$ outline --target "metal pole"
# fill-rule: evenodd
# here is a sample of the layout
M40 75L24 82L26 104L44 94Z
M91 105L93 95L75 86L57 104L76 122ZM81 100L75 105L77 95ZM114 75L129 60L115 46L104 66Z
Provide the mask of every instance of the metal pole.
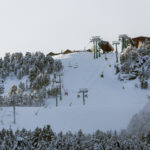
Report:
M97 46L99 41L101 41L100 37L98 36L93 36L91 40L89 41L93 43L94 55L94 59L99 57L98 48Z
M58 103L57 94L56 92L56 107L58 107Z
M86 88L84 89L80 89L78 93L81 93L83 97L83 105L85 105L85 93L89 92L88 91Z
M96 58L98 58L97 51L97 41L95 41L96 45Z
M60 88L60 100L62 100L62 96L61 87L61 76L59 75Z
M93 40L94 52L94 60L96 58L95 47L95 42Z
M84 94L85 94L83 90L83 104L84 106L85 104L85 95Z
M118 63L118 52L117 45L119 44L115 44L116 46L116 63Z
M14 120L14 124L16 124L16 119L15 106L15 99L13 95L13 114Z
M114 41L113 44L114 46L115 44L116 52L116 62L118 65L118 48L117 47L120 43L118 41Z
M115 44L116 52L116 75L119 71L118 62L118 51L117 47L120 43L118 41L114 41L113 44L114 46Z
M99 48L99 57L101 57L100 50Z

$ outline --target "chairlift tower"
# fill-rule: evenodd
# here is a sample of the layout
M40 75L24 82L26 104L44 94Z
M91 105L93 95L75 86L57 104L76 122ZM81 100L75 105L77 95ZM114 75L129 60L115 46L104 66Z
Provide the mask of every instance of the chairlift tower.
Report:
M115 45L116 51L116 66L115 64L116 71L116 75L119 71L118 60L118 45L121 43L117 41L113 41L113 45Z
M133 40L125 34L123 34L119 36L119 41L121 41L122 53L129 45L134 46L135 46L135 44Z
M58 91L56 91L56 103L56 107L58 107L58 96L60 96L60 100L62 100L62 90L61 92L62 88L61 90L62 83L62 79L61 78L63 75L63 73L59 73L58 75L57 73L52 81L53 82L53 86L54 88L54 83L57 83L56 88L57 89L59 89L59 94L58 92L57 94ZM57 76L59 76L59 80L57 80Z
M100 56L99 53L99 48L98 44L101 40L100 36L93 36L90 41L91 42L93 43L94 53L94 59L99 57Z
M59 73L59 82L60 86L59 84L60 92L60 100L62 100L62 90L61 92L62 85L62 81L61 77L63 76L63 73Z
M88 89L86 88L82 88L84 89L80 89L78 93L82 93L83 97L83 105L85 105L85 97L87 97Z
M115 45L116 51L116 63L118 63L118 45L121 43L117 41L113 41L113 45Z
M128 42L127 44L127 40L128 36L125 34L123 34L119 36L119 41L121 41L121 51L123 52L126 47L127 49Z

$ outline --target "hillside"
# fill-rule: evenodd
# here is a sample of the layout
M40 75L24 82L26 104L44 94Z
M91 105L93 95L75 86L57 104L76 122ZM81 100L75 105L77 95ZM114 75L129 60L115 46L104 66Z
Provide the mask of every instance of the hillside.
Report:
M91 133L99 129L104 131L109 130L118 130L126 128L130 120L135 113L139 112L148 101L147 96L150 92L147 90L142 90L134 86L137 80L120 82L115 74L114 66L115 64L115 53L110 53L105 56L104 53L99 59L93 60L93 53L83 52L78 53L74 53L66 55L58 55L52 58L61 60L64 68L63 70L62 83L62 100L58 102L58 107L56 107L55 97L47 99L45 107L16 107L16 125L12 124L13 118L12 107L2 107L0 111L1 124L0 128L9 128L10 126L14 129L20 129L24 128L34 130L37 126L42 127L46 124L50 124L53 130L57 132L61 131L66 132L70 130L74 132L78 131L80 128L87 133ZM82 96L80 93L80 98L77 98L78 92L82 88L88 88L88 97L85 98L85 104L84 106L82 100ZM67 90L68 96L64 94ZM100 77L103 72L104 77ZM10 82L6 79L6 83ZM108 59L104 60L106 56Z

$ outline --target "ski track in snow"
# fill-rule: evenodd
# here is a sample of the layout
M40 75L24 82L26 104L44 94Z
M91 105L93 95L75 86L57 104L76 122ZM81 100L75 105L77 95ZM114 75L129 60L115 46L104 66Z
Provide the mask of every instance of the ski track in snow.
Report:
M69 131L76 132L80 129L87 133L92 133L98 129L103 131L112 130L117 130L119 131L126 128L131 118L134 114L139 112L144 106L148 102L147 95L149 95L149 91L135 88L134 84L139 81L136 80L124 82L120 82L115 74L114 66L115 64L115 53L106 54L108 61L105 60L105 55L103 55L99 58L94 60L93 57L93 53L83 52L65 55L61 55L53 57L62 60L64 67L64 75L62 79L64 88L68 90L69 95L67 96L64 95L64 90L62 90L63 96L63 100L59 101L59 105L56 109L55 104L55 99L49 99L47 102L47 106L39 108L35 107L16 107L16 125L13 124L13 109L12 107L0 109L0 129L5 128L11 128L15 130L24 128L32 130L37 127L42 127L45 125L50 124L53 130L57 132L61 131L65 132ZM82 94L80 98L77 98L77 93L80 88L88 88L88 98L86 98L86 104L84 107L82 104ZM15 79L11 82L7 80L7 87L12 83L14 84ZM105 77L101 79L100 75L103 71ZM68 67L71 63L72 67ZM73 67L78 66L78 69ZM111 67L108 66L111 64Z

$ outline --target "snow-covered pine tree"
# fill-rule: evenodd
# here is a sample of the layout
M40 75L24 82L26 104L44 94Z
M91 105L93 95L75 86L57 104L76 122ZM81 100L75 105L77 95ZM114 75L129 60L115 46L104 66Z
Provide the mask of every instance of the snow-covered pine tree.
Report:
M23 93L25 90L25 84L22 82L20 82L19 85L19 87L22 91Z
M29 73L29 76L30 82L33 82L35 79L37 75L36 76L36 71L35 67L31 69Z
M0 103L2 104L3 99L2 95L4 92L4 85L1 83L0 84ZM0 81L2 82L4 81Z
M17 91L17 87L18 86L14 85L10 88L9 95L11 98L11 103L14 104L16 100Z

